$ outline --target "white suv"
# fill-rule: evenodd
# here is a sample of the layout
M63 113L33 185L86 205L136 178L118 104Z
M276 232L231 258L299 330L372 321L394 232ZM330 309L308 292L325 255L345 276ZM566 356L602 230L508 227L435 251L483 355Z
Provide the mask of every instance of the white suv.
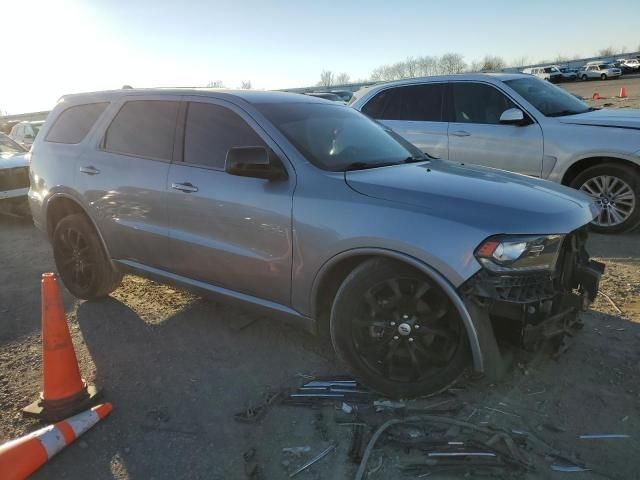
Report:
M617 68L610 64L604 63L597 64L588 64L582 67L578 72L578 78L582 80L597 79L606 80L610 78L613 79L619 78L622 74L621 69Z
M563 75L561 71L555 66L542 66L544 67L526 68L523 71L523 73L537 76L537 77L554 83L559 82L563 80Z
M559 87L531 75L499 73L495 74L471 74L417 78L374 85L356 92L352 106L383 124L414 144L429 156L465 163L478 164L547 179L582 190L592 196L600 207L600 214L592 223L593 230L609 233L626 231L640 224L640 109L594 109Z

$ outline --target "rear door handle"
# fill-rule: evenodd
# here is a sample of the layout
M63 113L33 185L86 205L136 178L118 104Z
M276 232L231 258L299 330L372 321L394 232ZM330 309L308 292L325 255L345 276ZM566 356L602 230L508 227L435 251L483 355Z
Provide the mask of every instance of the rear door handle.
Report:
M172 186L171 184L172 189L178 190L186 193L190 193L197 192L198 188L190 183L188 182L184 182L186 183L172 183Z
M457 131L455 131L450 133L451 135L460 137L464 137L472 135L469 132L461 130Z
M96 168L93 166L82 166L84 167L80 167L80 172L83 173L90 175L95 175L100 173L100 170Z

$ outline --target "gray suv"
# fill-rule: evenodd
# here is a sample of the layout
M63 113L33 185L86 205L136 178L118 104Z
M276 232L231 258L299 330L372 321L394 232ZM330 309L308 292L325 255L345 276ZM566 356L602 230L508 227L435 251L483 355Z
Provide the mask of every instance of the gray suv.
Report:
M585 250L586 226L598 212L588 196L557 184L491 169L429 158L400 137L348 106L306 96L278 92L183 90L126 90L64 96L55 107L32 148L30 201L34 222L50 238L58 271L69 292L85 300L107 295L118 286L125 271L248 304L330 337L337 353L369 387L392 396L412 396L439 391L454 382L468 366L495 377L501 366L495 332L533 349L545 338L561 335L577 322L577 313L596 297L602 265L590 260Z
M592 229L604 233L615 233L631 230L640 224L640 110L626 109L595 109L564 90L532 75L502 73L498 74L469 74L411 79L379 84L357 91L352 106L392 129L427 153L438 158L493 167L551 180L581 190L591 196L599 206L599 214L592 223Z

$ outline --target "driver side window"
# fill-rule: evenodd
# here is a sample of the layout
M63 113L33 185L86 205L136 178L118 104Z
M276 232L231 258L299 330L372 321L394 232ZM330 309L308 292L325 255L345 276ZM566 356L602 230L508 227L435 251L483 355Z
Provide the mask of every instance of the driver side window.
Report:
M492 124L498 125L500 117L505 110L517 107L514 103L501 92L492 86L486 84L466 82L452 83L452 121L459 123Z

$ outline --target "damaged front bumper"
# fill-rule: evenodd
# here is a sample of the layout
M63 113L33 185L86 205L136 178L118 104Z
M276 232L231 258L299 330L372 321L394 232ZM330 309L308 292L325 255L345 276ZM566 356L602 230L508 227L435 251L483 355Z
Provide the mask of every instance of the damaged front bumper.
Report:
M604 264L590 259L585 247L587 237L586 228L568 234L564 239L554 271L519 273L493 273L484 268L472 277L462 286L460 291L467 302L471 301L487 313L498 337L520 345L532 351L544 340L567 333L581 325L578 316L578 312L587 308L594 300L598 292L600 278L604 271Z

